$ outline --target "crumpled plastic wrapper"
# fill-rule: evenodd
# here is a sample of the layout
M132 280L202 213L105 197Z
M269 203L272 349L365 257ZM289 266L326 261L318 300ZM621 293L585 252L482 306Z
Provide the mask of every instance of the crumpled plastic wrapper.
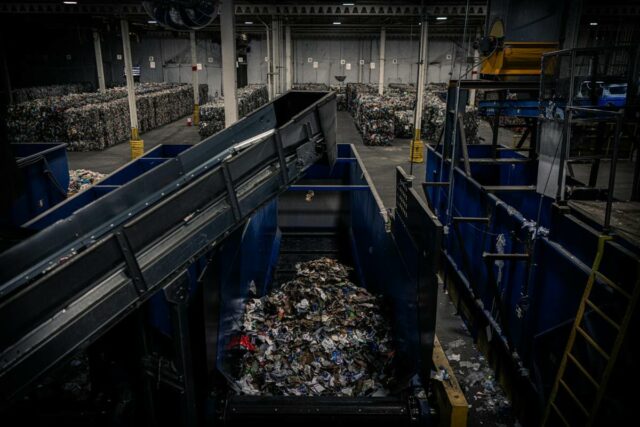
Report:
M261 298L250 299L246 304L240 335L232 338L226 353L241 350L237 377L232 385L240 394L251 395L319 396L386 396L393 381L392 366L394 350L390 326L380 307L381 300L348 280L350 270L333 259L322 258L296 265L296 277Z
M7 113L7 126L9 138L13 142L69 142L68 149L72 151L100 150L125 141L130 137L130 126L126 87L109 88L104 92L90 92L41 98L9 106ZM139 130L141 133L174 121L191 113L193 109L192 86L188 84L160 83L142 83L136 85L136 103L138 111ZM205 83L199 86L200 99L206 101L208 87Z
M225 128L224 97L219 97L200 107L200 125L199 132L201 140L220 131ZM265 84L250 84L237 90L238 113L240 119L268 102L268 90Z
M70 170L69 173L70 181L68 189L68 195L72 196L76 194L89 188L104 178L107 175L96 172L90 170L82 169L75 170Z

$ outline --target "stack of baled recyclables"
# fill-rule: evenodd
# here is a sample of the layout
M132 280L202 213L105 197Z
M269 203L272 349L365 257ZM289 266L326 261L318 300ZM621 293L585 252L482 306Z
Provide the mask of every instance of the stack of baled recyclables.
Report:
M416 93L415 87L410 85L398 85L386 89L384 95L377 95L377 85L350 83L346 87L346 100L347 108L353 116L356 126L361 133L364 145L390 145L394 138L412 138L414 134L414 116ZM443 130L446 106L444 98L446 91L439 85L427 85L423 100L423 113L421 119L422 139L429 142L437 142ZM476 108L472 106L468 106L463 118L467 143L474 144L480 142L477 133L478 126Z
M7 112L7 125L10 142L68 142L68 150L77 151L101 150L130 139L130 123L126 87L115 87L102 92L72 93L60 96L49 96L37 98L10 106ZM142 83L135 86L139 133L143 133L188 115L193 111L193 96L191 85L167 83ZM208 86L204 84L199 86L199 95L201 102L207 99Z

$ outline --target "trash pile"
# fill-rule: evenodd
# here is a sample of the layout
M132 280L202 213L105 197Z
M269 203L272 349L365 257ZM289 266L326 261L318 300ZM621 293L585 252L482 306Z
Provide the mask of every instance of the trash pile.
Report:
M12 142L68 142L68 149L74 151L100 150L127 140L130 135L129 112L126 87L109 88L105 93L91 92L37 99L9 106L7 113L7 125L9 137ZM166 83L144 83L136 85L136 102L138 113L139 131L144 132L171 122L191 113L193 106L193 99L191 85ZM200 100L207 99L208 86L204 84L199 86Z
M428 142L436 143L444 127L446 108L446 102L441 99L437 90L427 87L424 93L423 112L421 126L421 137Z
M201 140L220 131L225 128L224 97L219 97L200 107L200 125L199 132ZM250 84L237 90L238 114L240 119L268 102L268 93L267 86L263 84Z
M44 98L62 96L70 94L87 92L87 91L91 90L91 83L86 83L64 84L21 88L13 90L12 93L14 103L21 103L37 99Z
M226 349L243 348L243 354L239 361L238 373L233 385L239 393L249 395L323 396L385 396L392 381L392 363L394 352L390 327L379 307L379 299L348 280L349 269L332 259L322 258L296 265L296 277L263 297L249 300L246 305L240 335L231 339Z
M414 110L397 110L394 114L394 120L395 136L402 138L414 138Z
M394 111L392 107L385 103L385 98L378 95L368 94L359 94L355 100L355 104L354 119L356 126L360 131L365 145L390 145L395 136L395 125Z
M337 111L347 111L346 85L331 85L330 89L336 93Z
M415 108L415 92L411 87L390 89L382 96L371 92L374 88L370 85L352 84L351 86L347 85L347 98L351 100L350 109L353 115L356 126L360 131L365 145L390 145L396 135L396 111L407 111Z
M347 83L346 88L346 93L347 109L353 114L356 108L356 99L359 94L373 94L377 93L378 89L377 85L373 84L355 83Z
M292 90L309 91L329 91L330 89L328 85L323 83L294 83L292 86Z
M445 121L446 103L439 94L443 92L438 85L428 85L425 91L423 106L422 127L421 131L422 139L432 143L436 143L440 137L444 127ZM466 139L467 144L478 144L480 141L478 134L478 119L477 108L470 106L466 106L466 110L463 116L463 121Z
M85 190L93 185L103 179L107 175L96 172L90 170L82 169L78 169L76 170L70 170L69 173L70 180L68 190L68 196L72 196L80 192Z

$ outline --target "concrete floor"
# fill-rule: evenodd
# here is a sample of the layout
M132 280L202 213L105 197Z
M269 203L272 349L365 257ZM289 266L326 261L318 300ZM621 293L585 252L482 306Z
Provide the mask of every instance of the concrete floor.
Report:
M500 388L493 380L493 373L484 358L474 345L472 337L445 293L441 288L438 297L438 308L436 332L459 382L470 406L468 426L509 426L518 425L511 412L510 405ZM346 112L338 112L337 121L337 142L354 144L364 163L386 208L395 208L395 168L400 165L408 174L411 169L410 156L410 139L396 139L389 147L373 147L364 145L350 114ZM103 173L110 173L126 163L130 160L129 144L124 143L100 152L68 152L70 169L84 168ZM186 118L141 135L145 142L145 149L149 150L159 144L197 144L200 139L196 128L186 126ZM424 164L413 164L413 173L418 183L424 179L425 169ZM482 122L479 132L486 142L491 141L489 124ZM500 142L512 146L514 138L509 131L500 134Z
M100 151L78 152L68 152L69 169L88 169L93 171L107 174L112 172L129 161L130 161L130 148L128 143L122 143ZM198 132L198 127L186 126L186 117L174 122L140 135L144 142L145 152L161 144L188 144L190 145L198 143L200 139Z

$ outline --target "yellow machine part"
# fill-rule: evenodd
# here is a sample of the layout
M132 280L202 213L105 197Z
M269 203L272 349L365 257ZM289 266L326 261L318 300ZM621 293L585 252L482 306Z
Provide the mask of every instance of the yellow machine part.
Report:
M553 42L504 42L504 47L493 53L483 64L481 70L481 74L497 76L540 75L541 67L541 57L545 53L558 50L560 44Z

